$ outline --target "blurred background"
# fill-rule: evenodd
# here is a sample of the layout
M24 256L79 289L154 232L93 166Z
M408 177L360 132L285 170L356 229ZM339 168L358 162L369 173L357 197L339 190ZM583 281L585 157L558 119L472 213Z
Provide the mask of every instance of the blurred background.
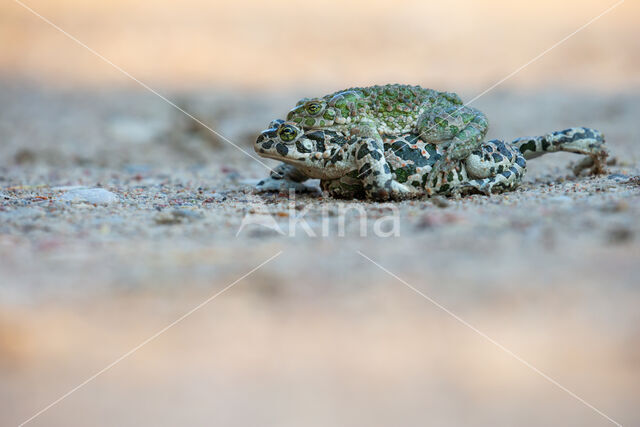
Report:
M514 2L500 0L307 2L118 0L10 0L0 3L0 425L60 425L228 425L232 426L421 425L610 425L612 421L582 404L358 255L358 249L493 338L622 425L639 425L640 367L640 243L640 95L640 3L597 0ZM472 102L491 120L490 136L508 139L582 125L604 130L612 154L607 175L576 178L567 167L577 158L563 153L532 161L520 191L491 197L475 196L435 204L427 200L399 202L400 238L360 237L357 211L348 214L346 237L282 236L257 227L235 236L244 215L265 204L286 225L289 202L285 196L253 194L252 186L269 172L251 158L254 138L272 119L283 117L298 99L349 87L398 82L456 92L468 101L521 68L506 81ZM185 320L34 419L29 418L135 346L281 250L280 255ZM35 15L34 11L237 144L237 150ZM293 203L317 230L327 207L334 218L338 201L300 194ZM389 213L380 204L349 202L374 219ZM87 187L109 191L105 199L81 199ZM525 67L532 60L591 21L586 27Z
M431 87L482 89L494 83L593 19L616 3L596 0L558 2L549 0L521 3L496 0L477 2L458 0L444 3L401 0L392 6L386 1L353 1L293 2L281 0L271 2L186 0L178 4L168 1L126 1L34 0L26 4L147 84L184 88L216 86L256 89L308 86L330 91L349 86L377 84L384 82L410 82ZM638 68L640 43L636 26L640 8L636 2L628 1L596 22L514 78L510 85L577 85L591 89L626 89L639 83ZM129 85L127 79L14 2L5 2L1 7L2 48L0 59L3 73L36 82L66 86Z
M126 1L34 0L26 4L141 80L150 84L184 88L216 86L256 89L313 86L323 90L396 81L432 86L477 89L491 85L596 17L615 3L596 0L558 2L549 0L521 3L496 0L477 2L458 0L444 3L402 0L392 6L386 1L346 2L328 0L323 2L257 1L220 1L186 0L178 5L169 1ZM636 2L628 1L592 24L584 31L513 79L511 85L571 84L592 89L628 88L639 83L637 21L640 7ZM0 61L4 74L47 84L82 86L131 84L127 79L14 2L5 2L1 7L2 48Z

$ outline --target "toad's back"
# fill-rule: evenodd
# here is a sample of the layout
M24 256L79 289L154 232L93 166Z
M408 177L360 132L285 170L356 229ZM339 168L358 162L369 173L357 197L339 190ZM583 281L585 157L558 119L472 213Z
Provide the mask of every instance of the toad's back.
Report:
M462 105L462 101L455 93L442 92L417 86L394 84L388 85L350 88L327 95L323 97L328 106L335 108L342 117L351 118L351 122L358 122L364 119L372 119L380 125L386 125L386 129L380 130L392 130L406 132L414 130L420 114L429 109L438 110L454 105Z

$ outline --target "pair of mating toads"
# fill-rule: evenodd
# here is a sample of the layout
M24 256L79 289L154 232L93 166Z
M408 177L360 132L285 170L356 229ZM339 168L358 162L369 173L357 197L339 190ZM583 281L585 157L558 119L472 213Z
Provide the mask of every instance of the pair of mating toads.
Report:
M567 129L542 136L519 138L509 143L498 140L484 141L489 124L483 112L465 105L456 94L413 86L395 84L389 85L347 89L318 98L303 98L288 114L286 120L274 120L257 138L254 148L260 156L280 160L284 163L274 169L271 176L258 184L258 191L268 191L307 188L301 183L310 178L320 179L322 190L337 198L363 198L375 200L400 200L427 195L457 195L477 192L488 194L512 190L518 186L526 169L526 160L551 152L565 151L590 156L581 165L601 172L607 153L602 132L582 127Z

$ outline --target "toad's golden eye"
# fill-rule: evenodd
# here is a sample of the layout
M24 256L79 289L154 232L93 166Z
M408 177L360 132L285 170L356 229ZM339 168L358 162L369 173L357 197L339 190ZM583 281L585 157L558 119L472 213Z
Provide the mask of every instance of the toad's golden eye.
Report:
M311 102L305 106L306 111L311 115L316 115L320 112L322 108L319 102Z
M296 128L290 125L282 125L278 131L278 134L280 138L283 142L290 142L294 140L297 134L297 132Z

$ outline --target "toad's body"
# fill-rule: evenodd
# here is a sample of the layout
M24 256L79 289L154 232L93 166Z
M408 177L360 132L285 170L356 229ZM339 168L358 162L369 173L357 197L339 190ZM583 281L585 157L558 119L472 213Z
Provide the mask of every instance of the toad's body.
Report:
M479 126L479 133L486 132L486 120L480 111L464 106L462 101L456 94L413 86L395 84L391 85L346 89L320 98L302 99L288 114L287 119L306 129L330 129L343 132L365 127L369 127L381 135L397 135L409 133L419 134L427 142L443 141L452 137L475 119L483 125Z

